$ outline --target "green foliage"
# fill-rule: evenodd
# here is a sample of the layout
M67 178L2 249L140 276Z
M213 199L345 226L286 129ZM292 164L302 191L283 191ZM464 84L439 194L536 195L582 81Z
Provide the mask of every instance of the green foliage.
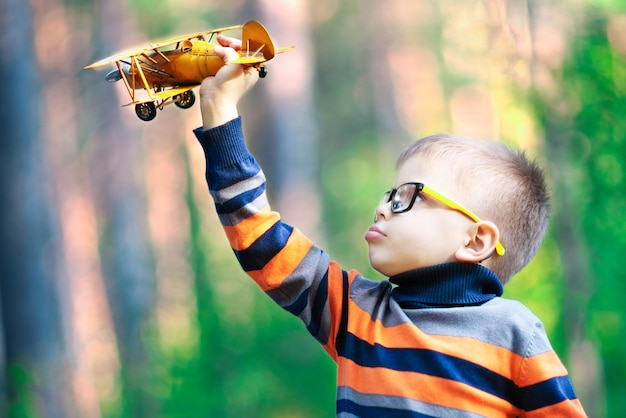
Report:
M588 256L583 262L592 274L583 290L588 301L578 307L586 312L586 337L592 339L599 349L603 361L608 410L608 416L623 416L626 412L626 403L623 399L626 388L623 378L626 374L623 345L626 335L626 306L623 302L623 296L626 292L626 268L622 259L626 246L626 204L624 168L626 152L626 99L623 80L626 73L626 58L613 48L606 35L607 18L589 12L587 24L571 44L571 53L563 67L560 82L566 110L555 111L545 97L538 101L538 108L543 116L546 129L560 139L558 144L561 178L570 208L583 234L585 250Z
M37 398L37 389L38 383L34 372L34 368L16 362L8 366L7 380L12 388L13 395L7 405L2 405L0 411L5 410L5 406L8 411L8 416L12 418L36 418L41 417L43 413L36 408L39 401Z
M562 357L566 355L566 337L563 332L562 321L562 310L554 308L563 305L564 284L559 249L553 233L549 233L535 258L505 286L504 297L521 301L539 317L544 325L556 352Z
M596 7L601 8L605 10L609 13L618 13L626 11L626 4L621 0L589 0L589 4Z
M132 0L129 6L138 20L141 33L145 34L147 38L152 40L162 38L166 38L195 31L205 30L233 25L241 23L228 16L227 8L221 10L220 6L225 6L219 2L211 7L200 7L192 2L186 2L138 0Z

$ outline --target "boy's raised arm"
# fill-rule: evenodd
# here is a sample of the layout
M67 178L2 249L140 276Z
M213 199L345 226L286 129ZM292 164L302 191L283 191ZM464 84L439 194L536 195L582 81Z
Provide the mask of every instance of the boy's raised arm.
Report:
M358 273L342 271L340 266L330 261L330 257L298 230L282 221L279 214L272 210L267 199L265 177L262 170L246 146L237 107L239 100L258 81L258 72L255 68L229 63L238 58L236 50L240 45L238 41L220 36L216 53L224 59L225 64L215 76L204 79L200 91L200 102L203 127L193 131L204 151L206 162L206 179L218 215L230 244L242 268L259 286L270 297L280 306L302 320L309 331L332 357L336 358L335 338L342 316L343 296L349 294L344 290Z

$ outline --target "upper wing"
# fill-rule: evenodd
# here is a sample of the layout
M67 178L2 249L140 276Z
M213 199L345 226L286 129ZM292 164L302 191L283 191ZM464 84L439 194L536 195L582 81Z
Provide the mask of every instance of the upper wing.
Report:
M189 40L202 37L206 35L218 33L242 28L242 25L235 25L211 30L193 33L172 38L157 42L151 43L146 47L132 49L123 51L110 56L95 62L83 68L87 69L99 67L117 62L127 58L143 54L149 51L153 51L182 41Z
M235 25L233 26L225 27L221 28L184 35L154 43L150 43L150 47L146 49L156 49L179 42L183 41L201 37L210 34L214 34L237 29L241 29L243 25Z

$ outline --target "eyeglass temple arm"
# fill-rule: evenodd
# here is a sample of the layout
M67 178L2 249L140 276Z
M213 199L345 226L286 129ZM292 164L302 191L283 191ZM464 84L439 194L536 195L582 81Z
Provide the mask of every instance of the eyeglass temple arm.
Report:
M464 214L470 218L475 222L481 222L480 218L472 212L464 207L441 194L431 189L427 185L422 185L422 191L428 195L439 201L452 209L456 210ZM505 252L504 248L500 241L497 241L495 248L496 252L499 256L503 256Z

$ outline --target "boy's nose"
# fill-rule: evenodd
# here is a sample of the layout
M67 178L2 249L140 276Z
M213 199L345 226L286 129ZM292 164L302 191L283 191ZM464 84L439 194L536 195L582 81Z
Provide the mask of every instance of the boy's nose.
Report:
M384 218L386 220L390 217L391 213L390 206L389 202L385 203L380 203L376 208L375 213L375 217L374 222L377 222L380 218Z

